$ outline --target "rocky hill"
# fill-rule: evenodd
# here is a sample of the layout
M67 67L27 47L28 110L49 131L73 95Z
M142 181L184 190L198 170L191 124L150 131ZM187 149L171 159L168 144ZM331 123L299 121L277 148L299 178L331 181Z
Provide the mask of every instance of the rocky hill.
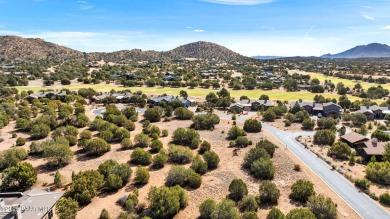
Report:
M376 43L372 43L372 44L365 45L361 45L340 53L332 55L333 54L327 54L320 57L322 58L345 58L349 59L354 58L385 58L390 57L390 46L383 44Z
M11 60L15 60L34 61L43 60L52 61L75 60L81 60L85 57L83 53L75 50L42 40L42 39L29 38L25 38L14 36L0 36L0 58L3 58Z
M35 61L39 60L54 61L61 61L70 60L85 61L87 57L89 61L93 61L102 60L116 62L114 61L137 60L163 60L187 58L207 59L209 60L213 59L217 60L236 61L250 60L250 58L243 56L224 47L213 43L203 41L187 44L166 52L148 51L143 51L138 49L128 50L124 50L106 53L99 52L85 53L39 39L25 38L14 36L0 36L0 58L3 58L7 60L14 60Z
M244 60L249 58L241 55L226 48L217 44L201 41L196 42L183 45L178 47L172 50L162 53L166 56L173 58L187 58L208 59L224 60L233 61L237 61Z

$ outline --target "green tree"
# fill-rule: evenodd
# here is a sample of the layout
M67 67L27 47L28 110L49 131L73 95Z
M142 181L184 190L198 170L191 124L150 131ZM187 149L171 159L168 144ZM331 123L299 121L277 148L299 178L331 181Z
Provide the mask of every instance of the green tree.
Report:
M148 183L150 176L149 171L144 167L141 166L137 167L137 168L135 172L135 183L140 184L144 184Z
M59 219L74 219L76 218L79 206L77 201L76 201L71 198L62 197L62 198L57 201L56 206L56 214L58 215Z
M6 191L19 190L23 191L26 189L30 188L37 180L37 172L34 167L30 164L25 162L20 162L13 166L9 167L2 172L1 179L2 183L1 186L2 190Z
M48 136L50 132L50 127L48 125L39 123L40 124L33 125L30 132L31 138L37 140L35 139L40 139L44 138Z
M351 149L346 143L342 142L336 142L329 148L328 152L328 156L335 156L339 159L348 159L348 158L351 154Z
M336 138L335 133L330 130L324 129L326 130L319 130L315 133L314 138L314 143L319 144L328 145L332 145L334 143L335 139Z
M313 130L313 129L315 125L315 124L314 120L313 120L309 118L305 119L304 119L302 123L302 125L303 129L308 130Z
M246 185L244 181L241 179L236 179L238 178L234 179L233 180L229 186L229 193L230 191L229 198L230 198L235 201L239 201L242 200L243 197L248 194L248 190Z
M291 187L292 192L291 190L290 198L296 201L298 201L302 203L306 203L311 195L315 195L314 187L313 183L307 180L298 179Z
M247 195L242 198L242 200L238 203L240 211L245 212L256 212L258 209L258 203L255 196L251 195Z
M99 217L99 219L111 219L111 218L107 210L104 208L104 210L103 208Z
M309 197L307 204L310 210L313 212L317 219L333 219L337 218L337 206L330 198L326 197L323 195L314 195Z
M135 134L134 140L135 146L139 147L144 148L148 147L150 145L151 141L148 135L141 133L136 135Z
M245 121L243 128L245 132L253 133L257 133L261 131L262 127L261 123L255 119L249 119Z
M271 157L268 152L264 149L263 148L259 148L255 147L257 148L251 148L247 153L244 158L244 160L243 167L247 169L248 169L252 166L253 162L261 158L268 159L272 158Z
M62 166L67 164L70 162L74 155L73 151L70 149L69 145L63 144L53 144L44 148L43 155L43 157L48 159L51 165L56 166Z
M160 152L160 153L154 156L153 159L153 167L158 169L164 167L164 166L166 163L167 162L168 158L165 152L161 151Z
M267 180L265 180L260 184L259 189L260 199L261 203L264 203L277 204L280 196L280 191L277 187L276 184L271 181Z
M194 115L194 113L186 108L182 107L178 107L180 108L176 108L174 113L176 117L180 120L188 120L192 119L192 118Z
M284 216L283 212L279 211L281 210L276 207L272 207L270 211L268 213L266 219L285 219L285 214Z
M186 205L185 201L186 197L186 192L179 187L173 187L171 188L163 186L158 188L156 187L152 187L148 195L148 199L150 202L150 217L158 219L173 218L180 210L180 209L185 207Z
M367 166L365 171L366 173L366 178L372 181L382 185L390 185L390 163L389 161L385 161L383 162L369 162Z
M111 146L104 140L100 138L96 138L88 141L84 148L85 151L92 155L100 155L105 153L111 150Z
M84 205L90 203L91 199L96 196L98 190L103 184L104 180L104 176L101 174L96 170L87 170L85 171L79 172L78 174L74 175L72 184L70 190L66 193L66 197L69 197L77 201L80 205Z
M264 112L263 117L264 120L269 122L273 122L277 117L277 116L273 109L271 108L268 109L268 110Z
M206 173L208 168L207 164L204 160L203 162L202 156L201 158L198 154L194 159L190 167L192 169L197 173L202 175Z
M271 160L269 159L259 158L259 159L253 162L250 168L250 171L253 176L258 179L265 179L265 180L269 179L273 179L275 173L275 169Z
M238 211L235 207L235 202L229 199L225 199L220 203L218 204L216 210L212 213L211 218L214 219L222 219L226 218L233 219L240 219L240 215Z
M276 147L276 145L266 139L265 140L261 140L256 144L256 148L259 149L263 149L271 156L269 157L273 157Z
M131 157L131 162L135 164L146 165L144 166L151 164L152 162L152 157L148 152L141 149L141 148L137 148L132 152Z
M55 174L54 180L54 184L57 188L61 188L62 187L64 183L63 181L63 177L58 170L57 170Z
M302 208L297 208L292 210L286 215L286 219L316 219L316 217L310 210Z
M152 107L154 108L149 108L145 111L144 115L145 119L150 121L151 122L157 122L161 120L161 113L162 113L160 108L158 107Z
M237 139L240 136L245 136L246 134L244 130L235 125L231 127L228 132L228 139L233 140Z
M215 169L217 168L220 161L220 159L218 155L219 154L217 154L213 151L208 151L203 154L203 157L206 163L207 163L208 169L213 170L211 169Z
M200 217L202 219L212 219L211 216L213 212L217 209L217 204L214 200L210 199L205 199L207 200L203 201L199 207Z
M389 143L384 146L385 150L385 152L383 154L383 161L387 161L390 162L390 143Z

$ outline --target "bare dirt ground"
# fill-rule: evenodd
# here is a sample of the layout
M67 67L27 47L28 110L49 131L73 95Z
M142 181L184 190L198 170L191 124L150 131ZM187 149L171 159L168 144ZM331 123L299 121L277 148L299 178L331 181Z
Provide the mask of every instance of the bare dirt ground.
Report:
M233 156L233 148L228 147L229 142L225 139L228 131L232 124L232 121L222 119L220 124L216 126L215 131L200 131L201 139L209 141L212 145L212 149L219 155L221 161L217 169L207 173L202 178L202 186L195 190L188 190L189 201L189 205L176 216L177 219L197 218L199 215L198 208L201 202L207 198L211 198L219 201L228 195L228 187L231 181L235 178L241 178L247 183L250 194L258 195L258 190L261 180L256 180L245 171L241 167L245 154L255 145L242 149L238 152L238 156ZM276 170L275 179L273 180L281 191L278 207L285 213L296 207L300 207L300 205L292 202L288 197L291 185L298 179L309 179L314 183L316 192L330 197L333 201L337 203L339 218L359 218L357 214L310 170L304 165L270 133L263 131L261 133L253 134L246 136L255 143L264 138L268 139L279 146L274 155L273 160ZM121 163L125 162L129 162L132 150L120 150L120 144L112 144L111 151L97 158L90 158L79 152L77 146L72 147L76 155L69 165L59 169L66 179L67 184L71 182L71 175L73 171L76 173L80 171L91 169L97 169L100 164L109 159L114 159ZM90 204L80 209L77 218L98 218L102 209L106 208L109 212L114 219L123 209L115 203L119 198L130 193L134 188L133 180L134 178L134 173L129 183L117 192L108 194L102 193L95 197ZM38 172L38 180L34 187L40 188L53 184L55 170L48 170L45 165L47 161L41 158L29 157L27 161L37 168ZM150 170L150 178L149 183L139 189L139 201L147 204L147 196L149 189L153 186L160 186L164 184L166 176L172 165L168 163L162 170ZM192 121L181 121L173 120L170 122L162 122L154 123L162 129L167 129L169 132L169 136L160 139L167 149L173 131L179 127L189 127ZM2 130L7 143L5 148L2 143L1 151L11 146L16 139L10 139L14 124L12 123ZM136 123L136 130L131 132L132 140L136 134L140 133L142 128L140 123ZM264 218L268 212L270 208L263 208L258 211L259 218ZM301 165L301 171L297 172L293 170L295 164ZM90 107L87 106L87 114L91 119L95 116L91 114ZM24 147L27 149L31 142L27 142ZM132 169L134 172L136 167L132 165ZM238 122L241 127L243 126Z

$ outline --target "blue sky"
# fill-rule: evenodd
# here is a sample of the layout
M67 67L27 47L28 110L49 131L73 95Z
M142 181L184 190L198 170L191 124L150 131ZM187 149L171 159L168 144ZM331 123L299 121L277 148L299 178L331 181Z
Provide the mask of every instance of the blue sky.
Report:
M386 0L0 0L0 35L16 35L26 37L42 38L48 41L83 51L112 51L137 48L145 50L152 50L163 51L172 49L180 45L200 40L214 42L225 46L244 55L274 55L293 56L297 55L306 56L340 52L355 46L374 42L390 44L390 1Z

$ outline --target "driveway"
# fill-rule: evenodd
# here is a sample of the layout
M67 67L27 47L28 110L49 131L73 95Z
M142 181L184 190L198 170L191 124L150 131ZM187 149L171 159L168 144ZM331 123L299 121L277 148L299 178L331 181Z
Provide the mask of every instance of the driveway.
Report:
M332 171L328 165L314 154L308 150L294 139L298 136L310 136L314 134L313 132L293 132L283 131L267 124L263 124L263 128L271 133L276 137L307 166L316 174L335 192L363 218L370 219L390 219L390 215L383 209L379 206L369 197L363 193L359 192L356 188L341 175L334 171Z

